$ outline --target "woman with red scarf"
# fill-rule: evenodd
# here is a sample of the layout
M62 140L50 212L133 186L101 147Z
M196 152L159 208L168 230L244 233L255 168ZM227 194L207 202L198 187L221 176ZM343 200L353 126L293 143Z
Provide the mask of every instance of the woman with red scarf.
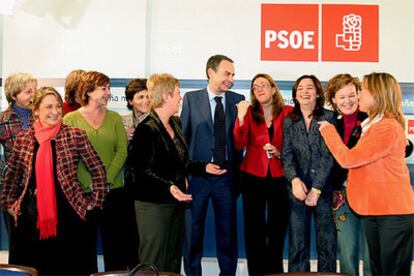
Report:
M21 265L36 267L40 275L87 275L93 272L88 270L88 260L79 260L77 252L83 250L78 238L82 235L87 213L96 208L101 208L108 189L103 164L91 145L84 131L62 124L62 98L54 88L44 87L36 91L33 102L33 113L36 120L31 128L17 135L11 156L8 160L8 170L6 175L2 180L1 207L9 212L13 218L19 242L15 249L20 256ZM79 161L83 162L92 175L92 191L91 196L85 196L84 190L77 179L77 169Z

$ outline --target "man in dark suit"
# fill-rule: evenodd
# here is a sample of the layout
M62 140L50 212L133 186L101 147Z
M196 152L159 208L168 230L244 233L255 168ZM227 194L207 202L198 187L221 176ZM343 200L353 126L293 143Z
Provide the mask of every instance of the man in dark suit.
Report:
M184 260L186 275L201 275L201 260L203 252L204 227L208 204L210 199L212 200L215 221L217 257L221 275L235 275L237 267L236 203L236 196L235 189L237 185L241 153L235 149L232 134L237 112L235 105L245 98L243 96L229 90L233 83L234 77L234 65L231 59L222 55L214 55L207 60L206 72L208 79L208 86L202 90L187 92L184 96L181 118L184 136L189 148L190 160L212 161L227 170L226 174L219 176L191 177L189 190L193 198L191 205L191 226L187 238L187 255Z

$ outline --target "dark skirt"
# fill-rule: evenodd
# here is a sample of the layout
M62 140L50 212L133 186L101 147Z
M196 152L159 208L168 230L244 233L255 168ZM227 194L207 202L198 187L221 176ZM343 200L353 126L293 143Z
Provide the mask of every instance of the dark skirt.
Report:
M57 213L58 217L57 236L50 238L41 240L37 226L37 217L36 196L34 192L28 191L22 203L22 207L17 226L11 223L10 240L14 241L10 244L9 253L9 263L14 264L30 266L36 268L40 275L89 275L97 270L96 255L92 256L93 252L91 252L89 258L86 257L81 238L85 233L87 225L86 221L82 220L69 203L58 185L56 185Z

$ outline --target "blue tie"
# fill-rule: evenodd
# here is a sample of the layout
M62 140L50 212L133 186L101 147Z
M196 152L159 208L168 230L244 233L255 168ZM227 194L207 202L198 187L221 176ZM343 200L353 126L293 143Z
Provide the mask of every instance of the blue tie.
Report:
M221 166L224 164L225 158L225 147L226 143L225 126L225 117L224 110L222 102L222 97L215 96L214 100L216 101L216 105L214 115L214 154L213 152L214 163Z

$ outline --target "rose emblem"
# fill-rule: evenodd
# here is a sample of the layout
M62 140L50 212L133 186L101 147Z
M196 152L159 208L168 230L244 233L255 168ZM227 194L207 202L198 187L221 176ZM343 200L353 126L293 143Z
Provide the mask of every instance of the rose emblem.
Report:
M355 29L360 28L362 24L362 20L361 16L354 14L351 13L351 14L345 16L343 20L343 24L344 28Z

